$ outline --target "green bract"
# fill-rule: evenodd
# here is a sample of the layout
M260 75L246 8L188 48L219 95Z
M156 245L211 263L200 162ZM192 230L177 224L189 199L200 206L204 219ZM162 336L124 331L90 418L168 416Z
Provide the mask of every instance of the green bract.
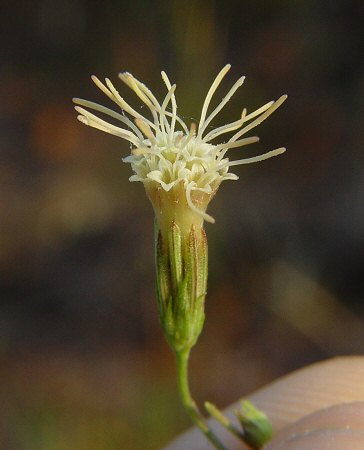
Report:
M196 229L193 224L186 235L182 234L179 225L173 221L168 229L163 235L156 224L156 259L157 281L157 292L160 320L167 340L173 350L177 352L191 348L196 342L201 332L204 321L204 305L207 283L207 240L203 228Z

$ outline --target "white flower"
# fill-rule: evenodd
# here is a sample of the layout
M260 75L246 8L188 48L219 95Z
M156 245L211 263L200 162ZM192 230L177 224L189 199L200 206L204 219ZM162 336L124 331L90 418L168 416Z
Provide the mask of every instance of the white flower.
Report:
M281 148L253 157L231 161L226 155L227 150L256 142L260 139L256 137L240 138L258 125L274 112L288 98L285 94L276 101L271 101L250 114L245 108L238 120L216 128L210 128L211 122L227 103L244 81L244 77L239 78L217 106L208 115L208 109L214 93L231 66L227 64L220 72L212 84L205 99L198 125L193 123L188 127L184 121L177 113L177 104L175 95L176 85L171 83L165 72L160 73L167 89L167 93L161 104L146 86L129 73L120 73L119 77L139 98L150 110L150 119L144 116L130 106L119 94L109 79L105 78L105 85L97 77L91 76L94 83L114 102L121 108L121 114L93 102L75 98L73 102L79 105L74 108L81 114L77 117L82 123L122 138L131 143L131 155L122 160L130 164L135 174L130 177L130 181L139 181L143 183L157 213L163 202L159 199L163 195L174 203L185 202L194 214L207 221L214 222L213 218L205 212L208 204L223 180L237 180L238 176L229 172L230 167L260 161L283 153L285 149ZM124 127L119 127L107 122L82 107L97 111L121 122ZM235 132L227 141L216 144L216 139L225 134ZM154 200L157 192L159 200Z

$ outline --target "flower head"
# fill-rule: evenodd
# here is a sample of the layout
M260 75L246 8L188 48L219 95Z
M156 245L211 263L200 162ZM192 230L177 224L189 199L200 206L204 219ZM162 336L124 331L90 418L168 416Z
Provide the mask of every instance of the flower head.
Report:
M120 73L119 77L137 96L150 111L149 118L142 115L124 100L107 77L104 84L94 75L91 80L121 109L119 113L93 102L74 98L75 108L79 114L78 119L85 124L129 141L131 145L131 154L122 160L130 164L135 174L130 177L130 181L142 181L155 210L157 219L174 219L182 209L187 222L199 222L201 226L204 220L215 222L206 212L207 205L216 192L221 182L225 180L235 180L239 177L229 171L232 166L257 162L283 153L285 149L281 148L250 158L230 160L227 154L227 150L258 142L258 137L242 137L272 114L288 98L285 94L276 101L271 101L250 114L244 108L239 119L231 123L210 129L211 122L228 102L244 81L244 77L239 78L215 108L208 113L212 97L231 66L227 64L219 73L212 84L204 101L199 122L187 126L183 119L177 114L177 104L175 95L176 85L171 83L165 72L160 73L168 91L162 102L158 101L149 88L129 73ZM122 123L122 127L111 124L92 113L84 107L106 115ZM221 143L216 143L218 138L229 133L230 137ZM167 213L166 204L175 206Z

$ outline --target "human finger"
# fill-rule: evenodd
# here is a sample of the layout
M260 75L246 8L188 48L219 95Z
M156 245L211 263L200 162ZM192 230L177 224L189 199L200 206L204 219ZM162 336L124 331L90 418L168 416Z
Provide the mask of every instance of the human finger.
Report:
M272 422L273 428L275 434L284 428L315 412L337 404L364 401L364 357L358 356L336 358L314 364L294 372L277 380L247 397L258 408L264 411ZM165 450L212 450L213 448L206 439L197 429L191 429L172 442ZM210 425L229 449L244 449L245 447L215 421L211 420ZM228 417L233 418L233 411L237 409L238 404L234 404L225 411Z
M364 449L364 402L352 402L354 403L339 404L315 412L288 426L275 436L266 448L266 450L310 450L314 449L327 450L340 450L345 449L356 450L360 450Z

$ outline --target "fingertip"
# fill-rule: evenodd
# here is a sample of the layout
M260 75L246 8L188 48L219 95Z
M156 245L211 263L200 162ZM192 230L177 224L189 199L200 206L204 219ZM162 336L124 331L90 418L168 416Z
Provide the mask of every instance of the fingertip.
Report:
M256 406L266 412L273 424L275 431L278 431L291 423L299 420L303 417L317 411L337 404L364 401L364 357L358 356L334 358L308 366L281 378L256 392L249 397Z
M266 448L266 450L310 450L314 449L327 450L341 450L345 448L352 450L360 450L364 449L364 402L356 402L352 403L335 405L318 411L303 418L299 421L287 427L277 434Z

